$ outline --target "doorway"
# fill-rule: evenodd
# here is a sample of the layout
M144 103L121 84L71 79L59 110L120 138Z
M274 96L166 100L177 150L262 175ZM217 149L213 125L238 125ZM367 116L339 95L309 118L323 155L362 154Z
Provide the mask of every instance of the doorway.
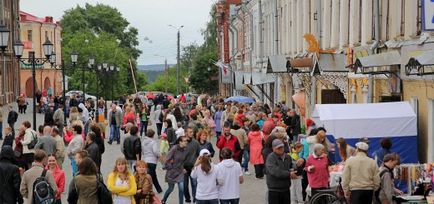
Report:
M321 104L345 104L346 102L346 100L342 92L338 89L322 89L321 92Z

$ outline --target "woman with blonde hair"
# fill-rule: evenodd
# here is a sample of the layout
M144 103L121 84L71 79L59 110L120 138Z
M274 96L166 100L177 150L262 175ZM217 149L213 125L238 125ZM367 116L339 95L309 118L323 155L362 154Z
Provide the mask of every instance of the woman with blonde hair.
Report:
M107 186L113 195L113 204L136 204L134 197L137 191L137 186L136 181L134 175L130 173L127 167L128 163L125 158L118 158L115 163L114 171L109 174L107 182Z
M80 112L79 114L78 108L74 106L75 107L71 107L69 115L69 121L71 124L75 121L79 120Z

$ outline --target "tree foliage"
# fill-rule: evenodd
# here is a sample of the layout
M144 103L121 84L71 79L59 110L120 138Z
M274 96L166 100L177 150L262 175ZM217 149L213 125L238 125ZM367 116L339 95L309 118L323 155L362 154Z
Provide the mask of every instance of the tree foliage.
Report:
M62 55L68 68L74 67L74 69L68 69L67 75L72 77L70 89L77 89L81 90L83 80L87 85L86 92L103 96L106 98L111 98L111 89L115 90L113 96L116 97L122 94L133 93L135 92L130 65L130 60L139 89L146 84L146 78L143 73L137 72L136 65L136 60L142 51L137 49L138 44L138 30L133 27L129 27L129 22L124 18L118 10L109 6L101 4L93 5L87 4L83 7L78 6L66 11L61 20L63 29L62 44L63 44ZM104 62L114 65L120 68L120 73L100 71L96 74L96 68L98 64L100 65ZM72 66L70 60L70 54L75 50L79 55L77 66ZM91 56L95 57L95 65L92 70L88 65L88 60ZM100 87L98 93L96 92L97 82ZM83 78L82 69L87 70Z

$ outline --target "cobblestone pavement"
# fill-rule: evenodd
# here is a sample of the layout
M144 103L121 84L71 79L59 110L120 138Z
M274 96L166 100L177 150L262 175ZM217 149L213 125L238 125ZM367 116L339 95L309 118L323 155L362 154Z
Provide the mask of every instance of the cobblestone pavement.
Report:
M240 204L252 204L265 203L265 196L266 188L265 179L255 179L254 174L254 168L250 164L249 170L252 175L244 175L245 181L241 186L241 195ZM115 144L109 145L106 138L105 144L106 149L102 159L102 167L101 171L106 180L109 172L113 170L115 160L123 155L120 148L122 144L120 145ZM65 191L62 196L62 202L67 204L66 197L67 199L68 186L72 178L70 160L66 157L63 167L66 177L66 184ZM160 199L163 197L164 193L168 186L164 181L165 172L161 168L161 164L158 164L157 171L159 182L163 189L163 193L159 194ZM22 122L27 120L32 122L32 107L30 105L27 110L26 114L20 114L17 122L15 126L16 130ZM176 186L175 189L170 196L167 203L172 204L177 204L178 194ZM44 118L44 114L37 114L37 125L42 125ZM3 114L4 118L4 127L7 125L6 120L8 111L5 106ZM216 155L213 162L218 163L218 157ZM155 124L153 122L150 127L156 130ZM216 139L214 137L213 141L214 147L215 145ZM15 110L17 110L17 105L13 104ZM121 133L121 142L124 136ZM27 101L31 104L31 100ZM108 129L107 127L106 133L108 133Z

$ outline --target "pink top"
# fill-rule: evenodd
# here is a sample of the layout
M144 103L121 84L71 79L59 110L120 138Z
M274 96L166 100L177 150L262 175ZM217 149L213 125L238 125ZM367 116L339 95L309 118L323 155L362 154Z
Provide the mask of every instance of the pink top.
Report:
M326 155L324 155L320 157L315 157L312 153L308 158L306 162L305 169L306 169L308 178L309 184L311 188L328 188L329 186L329 176L328 163L328 159ZM310 170L309 166L313 166L313 170Z

